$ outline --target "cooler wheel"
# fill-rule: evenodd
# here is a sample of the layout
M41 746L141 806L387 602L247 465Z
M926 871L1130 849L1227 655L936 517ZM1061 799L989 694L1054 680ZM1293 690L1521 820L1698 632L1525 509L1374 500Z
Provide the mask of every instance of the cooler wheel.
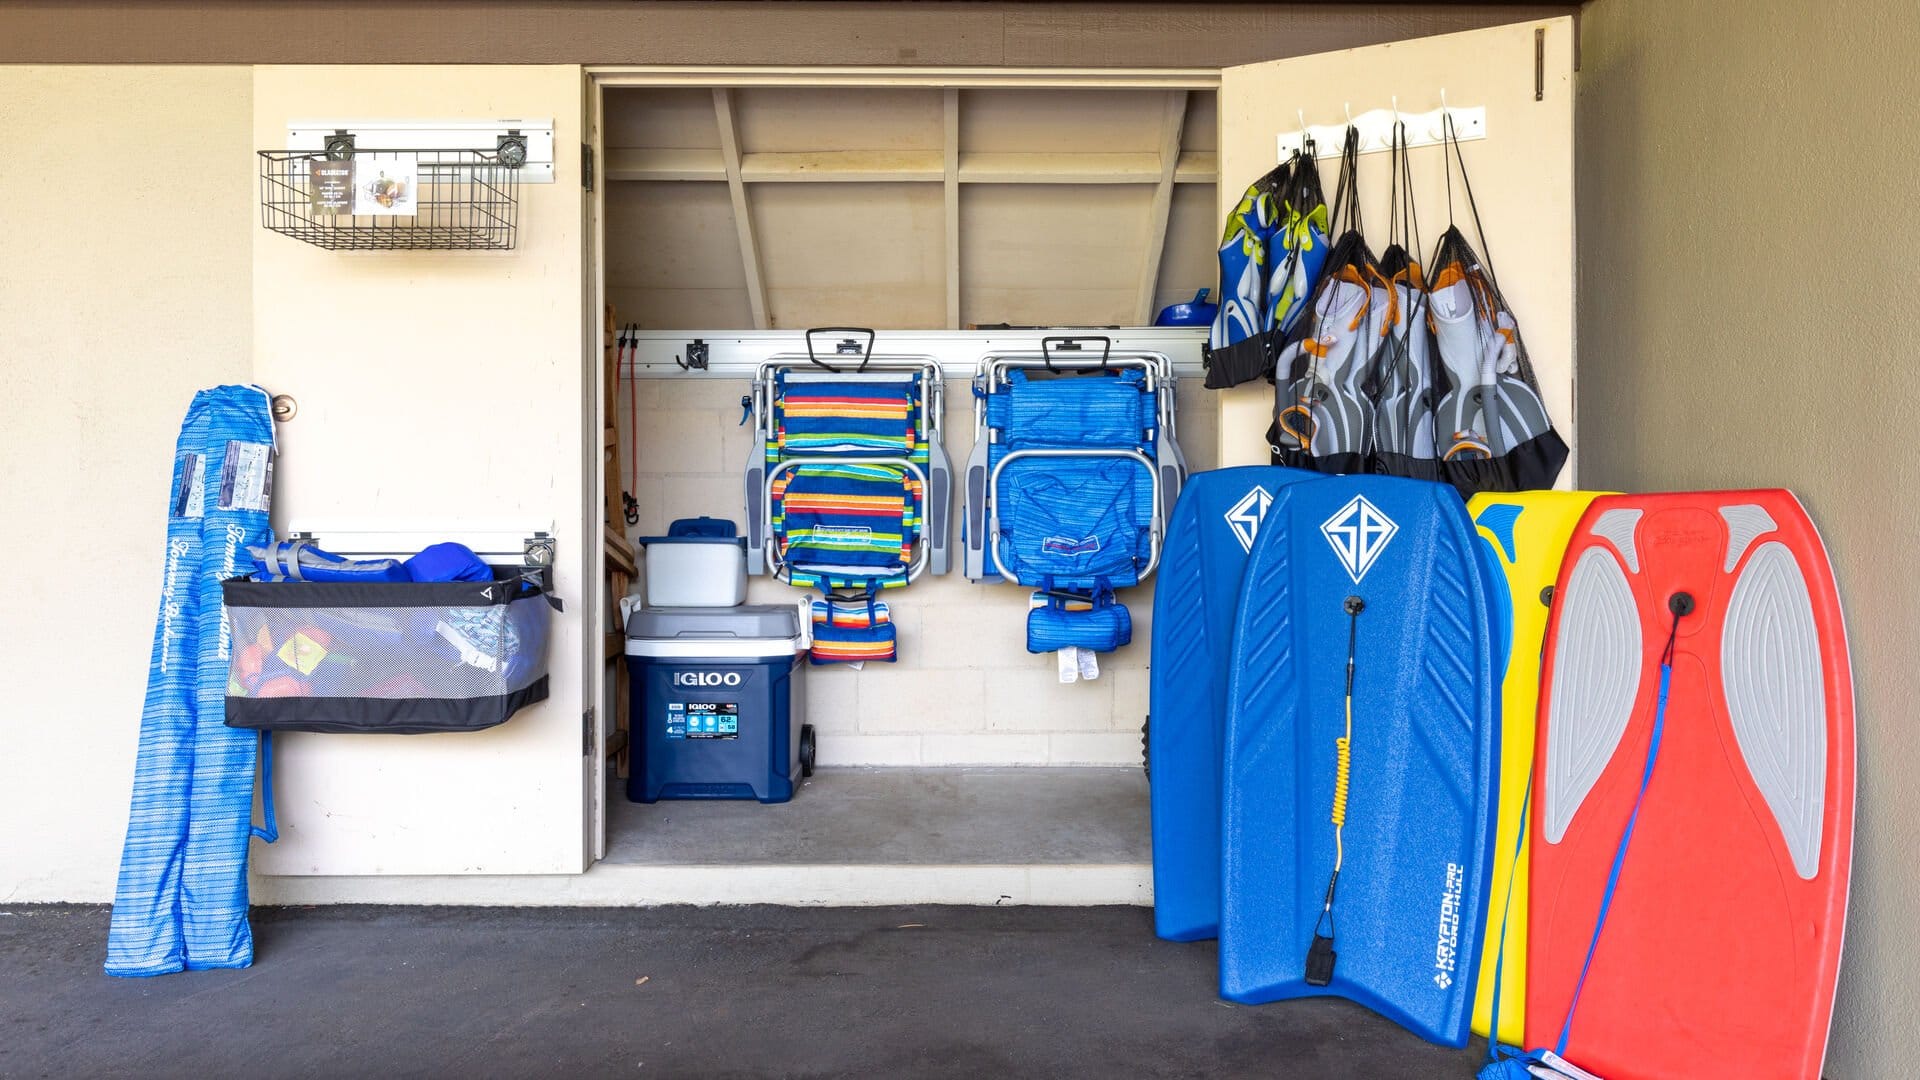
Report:
M799 757L802 777L809 777L813 775L815 762L815 733L813 725L803 723L800 734Z

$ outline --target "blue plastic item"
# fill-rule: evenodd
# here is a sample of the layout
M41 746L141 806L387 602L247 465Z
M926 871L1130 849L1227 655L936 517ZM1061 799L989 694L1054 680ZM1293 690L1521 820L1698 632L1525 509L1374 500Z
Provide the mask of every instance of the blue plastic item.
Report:
M628 799L646 804L665 799L754 799L764 803L788 802L800 777L800 734L805 715L804 665L795 606L780 605L721 609L640 609L630 617L626 650L633 687L630 731L638 750L628 781Z
M1467 1041L1492 869L1498 744L1495 588L1460 496L1445 485L1397 478L1353 475L1294 485L1277 492L1248 559L1236 618L1226 734L1222 828L1221 994L1245 1004L1327 994L1357 1001L1436 1043L1462 1047ZM1323 908L1336 860L1335 787L1347 790L1340 840L1345 852L1328 920ZM1351 768L1338 782L1349 673L1351 677ZM1310 958L1324 980L1309 982Z
M1249 466L1208 471L1190 477L1172 514L1155 590L1148 737L1156 934L1168 940L1188 941L1217 937L1220 905L1220 770L1233 620L1248 553L1273 496L1289 484L1320 479L1317 473L1272 466Z
M670 524L667 534L663 536L648 536L636 538L635 543L642 547L661 544L729 544L745 549L746 539L738 535L737 526L733 521L703 516L696 518L679 519Z
M274 435L267 394L256 386L222 386L196 393L180 432L170 495L161 599L141 721L129 821L110 922L105 969L110 976L147 976L177 971L246 967L252 962L252 941L248 920L247 861L250 836L274 840L270 785L266 797L267 825L257 829L250 825L260 736L224 725L230 639L222 616L221 582L251 570L248 545L269 545L268 506Z
M737 524L730 520L702 516L695 518L678 519L669 525L668 538L677 540L732 541L738 537Z
M1154 322L1154 326L1175 327L1210 327L1218 313L1219 305L1207 302L1209 288L1201 288L1191 301L1169 305L1159 312Z

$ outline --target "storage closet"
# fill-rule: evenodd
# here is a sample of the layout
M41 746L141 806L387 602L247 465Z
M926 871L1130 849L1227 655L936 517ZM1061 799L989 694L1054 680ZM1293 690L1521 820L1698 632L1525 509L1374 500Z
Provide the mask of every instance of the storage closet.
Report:
M927 352L931 344L896 332L943 333L947 344L989 325L1141 328L1163 307L1212 288L1216 272L1216 99L1211 89L927 86L607 88L603 101L605 289L617 325L678 346L724 334L785 330L766 351L796 349L807 326L873 326L881 353ZM1125 592L1140 624L1134 645L1101 656L1101 679L1061 686L1053 657L1024 651L1027 589L968 583L957 570L887 594L901 642L898 663L814 668L807 681L808 721L817 728L821 772L784 807L629 803L618 780L608 790L608 862L686 862L711 821L738 824L705 858L727 864L864 859L875 849L909 865L940 864L963 877L987 865L1044 863L1134 865L1147 857L1142 738L1151 583ZM621 479L638 504L629 535L656 535L678 518L709 515L745 521L741 477L751 437L737 423L751 370L652 370L644 355L623 365L618 399L608 402L630 448ZM1179 434L1196 469L1212 465L1213 404L1193 376L1204 329L1162 330L1188 371ZM985 333L960 365L946 364L945 441L950 458L963 462L974 441L970 365L989 345ZM748 603L792 603L801 591L755 577ZM1079 850L1057 844L1062 833L1085 840Z

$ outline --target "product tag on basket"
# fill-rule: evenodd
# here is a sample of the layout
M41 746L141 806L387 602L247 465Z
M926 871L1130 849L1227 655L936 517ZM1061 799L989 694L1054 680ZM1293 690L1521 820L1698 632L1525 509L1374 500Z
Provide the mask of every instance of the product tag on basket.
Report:
M354 198L353 180L354 168L351 160L318 159L310 161L309 194L312 211L317 215L335 216L352 213Z
M400 155L375 160L363 159L356 162L353 198L353 213L357 216L415 216L418 204L419 168L417 159Z

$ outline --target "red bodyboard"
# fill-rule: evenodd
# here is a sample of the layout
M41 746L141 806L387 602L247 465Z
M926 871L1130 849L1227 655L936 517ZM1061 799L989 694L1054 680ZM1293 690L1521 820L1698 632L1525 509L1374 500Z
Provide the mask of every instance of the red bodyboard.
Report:
M1562 565L1546 640L1534 773L1526 1044L1554 1047L1586 955L1611 865L1639 787L1654 721L1662 652L1673 624L1668 598L1684 590L1697 605L1679 624L1662 743L1609 914L1572 1021L1566 1059L1611 1080L1641 1077L1818 1077L1823 1062L1845 927L1854 812L1854 705L1845 633L1832 571L1817 532L1793 494L1769 490L1601 497L1586 510Z

